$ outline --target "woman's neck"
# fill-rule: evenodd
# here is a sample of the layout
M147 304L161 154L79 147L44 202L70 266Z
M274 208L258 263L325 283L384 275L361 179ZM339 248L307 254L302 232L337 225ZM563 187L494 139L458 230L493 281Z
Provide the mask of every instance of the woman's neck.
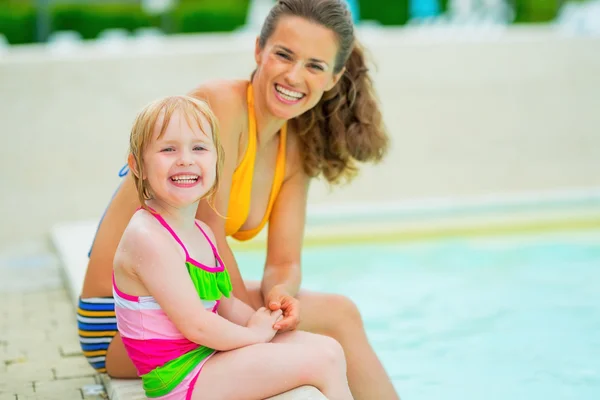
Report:
M146 200L146 205L157 212L159 214L173 227L184 229L192 229L195 225L195 217L199 202L197 201L190 205L181 208L175 207L156 199Z
M274 116L269 112L265 100L267 94L262 92L260 85L256 84L256 76L252 82L253 87L254 105L254 109L257 133L257 144L260 146L265 146L275 139L277 134L285 124L288 121Z

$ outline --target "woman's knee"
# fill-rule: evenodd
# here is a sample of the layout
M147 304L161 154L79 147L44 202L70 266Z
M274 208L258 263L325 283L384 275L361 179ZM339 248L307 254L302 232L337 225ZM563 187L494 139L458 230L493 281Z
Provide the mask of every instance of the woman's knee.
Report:
M349 298L345 296L336 294L327 295L326 301L328 313L331 317L331 325L328 330L335 332L342 331L348 329L362 329L363 323L361 314L356 304Z

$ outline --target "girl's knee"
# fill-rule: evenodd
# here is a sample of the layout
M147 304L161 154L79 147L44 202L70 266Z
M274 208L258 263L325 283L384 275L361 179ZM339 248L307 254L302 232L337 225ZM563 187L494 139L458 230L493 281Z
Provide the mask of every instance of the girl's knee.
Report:
M343 348L341 344L335 339L331 337L327 336L322 336L323 348L323 353L328 360L333 364L338 365L342 365L345 367L346 362L345 359L345 353Z

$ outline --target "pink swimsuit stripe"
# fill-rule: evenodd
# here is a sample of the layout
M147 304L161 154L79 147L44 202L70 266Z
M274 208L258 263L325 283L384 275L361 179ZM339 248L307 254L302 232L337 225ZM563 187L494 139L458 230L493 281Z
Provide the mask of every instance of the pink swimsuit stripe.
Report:
M144 296L145 302L136 302L122 298L123 292L118 289L115 282L113 291L117 313L117 321L120 334L129 356L137 367L139 375L143 375L173 359L199 347L197 343L192 342L185 338L155 301L149 296ZM216 313L218 301L203 301L206 310ZM126 295L130 298L134 298L135 296Z

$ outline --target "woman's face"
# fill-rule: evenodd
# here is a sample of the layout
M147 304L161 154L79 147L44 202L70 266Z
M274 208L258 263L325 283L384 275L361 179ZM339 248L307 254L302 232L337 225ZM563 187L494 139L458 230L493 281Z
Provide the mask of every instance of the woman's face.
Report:
M285 16L279 20L273 33L261 49L257 39L255 54L256 63L258 67L255 79L267 108L272 115L287 120L297 117L315 106L321 98L324 92L330 90L337 82L344 70L334 75L334 67L338 49L337 39L334 32L318 24L308 21L301 17Z

